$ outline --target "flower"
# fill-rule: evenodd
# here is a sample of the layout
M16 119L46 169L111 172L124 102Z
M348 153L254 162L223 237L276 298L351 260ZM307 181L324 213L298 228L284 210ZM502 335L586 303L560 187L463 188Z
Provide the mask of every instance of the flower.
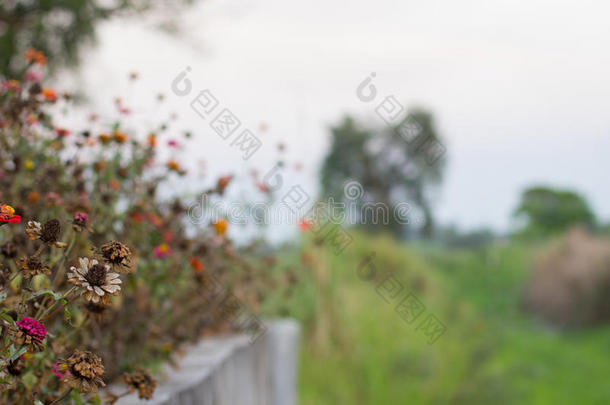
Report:
M98 137L100 141L104 144L105 144L111 141L111 136L105 133L103 133L98 136Z
M33 161L30 159L26 159L25 162L25 167L27 170L31 170L34 169L35 165Z
M39 51L34 48L30 48L26 51L25 56L25 58L26 62L30 63L34 63L43 66L47 63L47 59L43 52Z
M198 259L196 257L192 257L188 259L191 266L196 273L200 273L204 271L204 266L202 262Z
M219 219L213 223L213 225L218 235L224 235L226 232L228 225L227 221L224 219Z
M28 317L24 317L19 321L15 323L18 329L14 336L15 340L18 345L26 345L30 351L39 351L42 347L42 342L47 335L47 331L42 323L33 318Z
M42 94L44 98L48 101L53 102L57 100L57 96L54 90L50 88L43 88L42 90Z
M50 271L49 267L41 261L40 257L36 255L27 257L23 257L16 262L18 266L22 269L26 277L30 277L42 274L50 275Z
M58 241L59 236L61 232L61 226L59 220L55 219L51 219L46 222L41 227L41 231L40 240L48 245L54 245L59 248L63 248L67 246L67 244Z
M153 251L156 257L160 259L163 259L167 257L172 254L171 248L165 243L163 243L155 247Z
M73 224L73 229L78 232L82 232L82 231L86 226L89 219L89 217L86 213L78 212L74 215L72 226Z
M312 227L312 226L311 222L305 219L301 219L298 224L298 225L301 230L301 231L305 232L311 229Z
M25 73L24 78L24 80L30 82L37 83L41 81L42 77L41 73L35 70L29 70Z
M175 148L178 147L178 142L175 140L169 140L168 142L168 146L171 147Z
M101 246L99 250L103 258L109 263L113 265L119 265L127 267L131 266L131 250L125 245L117 241L111 241Z
M70 135L70 130L63 128L57 128L56 127L55 132L59 137L66 137Z
M0 204L0 222L13 223L19 223L21 220L21 216L17 215L15 215L15 209L12 207L8 205L4 204Z
M172 159L167 162L167 165L168 169L172 170L177 172L180 171L180 167L179 163L175 160Z
M106 264L101 264L95 259L90 260L87 258L79 258L79 268L72 266L68 275L68 282L87 289L84 293L85 299L92 302L97 303L101 301L105 304L109 303L110 298L108 294L113 295L117 295L120 290L121 281L118 273L110 272L110 265Z
M156 145L156 134L152 133L148 135L147 139L149 147L154 148Z
M77 349L73 353L68 359L66 363L59 366L58 369L63 372L64 370L70 372L64 376L63 381L69 386L76 389L82 393L97 392L99 386L104 387L105 385L101 377L104 375L104 367L100 358L89 351L81 351Z
M2 82L2 89L12 92L19 92L21 89L21 84L16 80L10 80Z
M52 365L52 372L57 378L62 379L65 377L67 377L70 373L67 369L62 373L60 369L61 367L61 365L59 363L55 362Z
M220 177L217 182L216 189L217 192L222 195L232 179L232 175L226 175Z
M39 222L35 221L28 221L25 231L27 235L30 240L35 240L40 238L42 234L42 226Z
M124 379L126 383L129 387L131 392L137 390L139 398L148 400L152 398L157 385L157 383L151 376L148 371L142 369L138 369L132 373L124 373Z
M127 140L127 134L124 132L119 130L115 130L113 133L113 137L116 142L120 144L122 144L126 142Z

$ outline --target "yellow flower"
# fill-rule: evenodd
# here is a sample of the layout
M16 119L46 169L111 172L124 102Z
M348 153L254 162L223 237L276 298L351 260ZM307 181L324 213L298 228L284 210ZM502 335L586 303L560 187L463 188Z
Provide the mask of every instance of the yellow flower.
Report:
M29 159L28 158L25 162L25 166L27 170L31 170L34 169L34 165L35 166L33 161Z
M223 235L226 233L228 225L227 221L225 219L221 219L213 223L215 229L218 234L222 236Z

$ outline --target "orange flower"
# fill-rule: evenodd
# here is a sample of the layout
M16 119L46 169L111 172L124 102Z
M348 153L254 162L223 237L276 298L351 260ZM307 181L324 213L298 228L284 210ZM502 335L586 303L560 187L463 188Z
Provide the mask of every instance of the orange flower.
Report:
M40 193L36 191L33 191L29 193L27 197L28 202L32 204L36 204L40 199Z
M105 144L111 141L112 138L108 134L104 133L103 133L98 136L98 137L101 142Z
M42 90L42 94L47 101L49 101L53 102L57 100L57 96L54 90L50 88L43 88Z
M191 266L196 273L200 273L204 271L204 266L202 262L198 259L194 257L189 258L189 260Z
M228 225L227 221L225 219L221 219L214 222L213 225L217 233L222 236L223 235L226 233Z
M156 134L152 133L150 134L149 134L147 139L150 147L153 148L156 146Z
M164 224L163 223L162 219L158 216L154 214L148 214L148 220L153 224L158 227L160 227Z
M167 166L170 170L178 171L180 170L180 166L178 162L172 159L173 160L168 161Z
M118 191L120 188L119 182L115 180L111 180L109 183L110 186L113 190Z
M115 130L113 133L114 140L118 143L121 144L125 143L127 140L127 134L124 132L119 130Z
M43 66L46 64L47 59L43 52L39 51L34 48L30 48L26 51L25 56L25 60L29 63L35 63L40 65Z

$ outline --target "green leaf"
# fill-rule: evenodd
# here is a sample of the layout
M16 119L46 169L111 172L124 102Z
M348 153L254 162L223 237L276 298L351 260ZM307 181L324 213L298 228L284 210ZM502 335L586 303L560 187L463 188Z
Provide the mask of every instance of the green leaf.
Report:
M11 318L8 314L2 313L0 314L0 318L4 319L6 321L12 325L16 327L16 324L12 317Z
M27 352L27 348L24 346L23 346L19 349L15 351L15 350L12 344L10 347L10 351L11 353L9 357L8 356L7 361L12 361L18 358L22 355Z
M67 307L65 307L64 310L64 317L66 321L70 321L71 317L71 314Z
M51 290L41 290L32 295L32 298L37 297L44 295L51 295L56 300L60 299L62 296L62 294L57 293Z

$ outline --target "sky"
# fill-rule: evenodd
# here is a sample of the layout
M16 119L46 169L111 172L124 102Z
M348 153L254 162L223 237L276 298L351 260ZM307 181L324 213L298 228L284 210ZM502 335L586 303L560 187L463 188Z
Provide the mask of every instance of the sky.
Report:
M585 195L602 220L610 220L610 191L605 177L610 171L610 116L607 112L610 90L610 26L607 22L610 3L599 1L492 1L486 0L447 1L364 1L208 0L184 12L179 24L181 35L173 37L154 29L151 20L113 21L100 26L98 46L89 52L73 84L87 87L93 105L102 110L114 96L122 96L140 118L150 122L161 115L149 114L156 91L168 95L166 109L177 114L176 126L194 131L194 141L185 151L187 165L206 160L205 182L220 174L255 168L264 173L275 165L278 141L287 144L286 161L303 163L304 169L287 174L286 184L300 184L312 194L316 194L318 169L329 147L329 127L348 113L377 126L384 123L374 114L377 101L392 94L404 107L424 106L434 113L439 131L449 152L446 174L433 203L440 222L470 229L486 226L502 232L511 228L511 214L524 187L537 184L573 188ZM196 93L206 88L247 127L259 136L264 146L246 163L238 152L209 128L209 123L191 110L190 103ZM356 97L356 87L373 71L379 98L368 104ZM189 66L193 90L188 97L171 93L172 79ZM128 84L127 72L138 71L141 77L137 89Z

